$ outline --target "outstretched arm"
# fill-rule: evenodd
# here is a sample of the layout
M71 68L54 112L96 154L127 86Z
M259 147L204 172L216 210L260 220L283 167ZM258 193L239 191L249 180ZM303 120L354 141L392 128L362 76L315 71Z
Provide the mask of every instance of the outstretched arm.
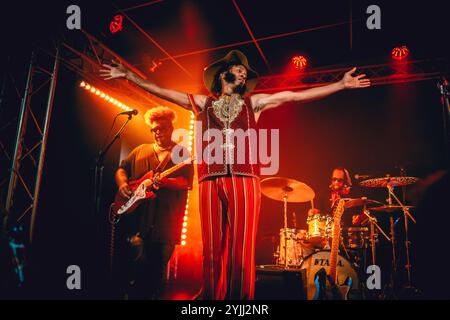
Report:
M354 76L351 75L357 70L354 68L345 73L344 77L338 82L319 87L296 92L292 91L284 91L273 94L256 94L251 97L254 109L258 112L277 107L287 102L306 102L321 99L344 89L353 89L369 87L370 85L370 79L365 78L365 74Z
M117 62L113 61L117 65L114 66L103 64L104 69L100 70L100 74L105 80L118 79L122 78L130 81L139 87L156 96L163 99L176 104L186 109L191 110L192 108L186 93L170 89L163 88L141 77L130 70L126 69L123 65ZM206 96L202 95L194 95L194 100L197 106L202 109L206 100Z

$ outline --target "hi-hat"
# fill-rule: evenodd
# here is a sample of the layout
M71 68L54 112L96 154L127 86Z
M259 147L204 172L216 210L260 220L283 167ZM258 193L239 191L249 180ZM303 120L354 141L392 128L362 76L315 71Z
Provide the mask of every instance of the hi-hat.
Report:
M284 201L286 196L287 202L293 202L298 203L311 201L315 196L314 190L304 183L300 182L296 180L287 178L279 177L272 177L261 180L261 189L263 194L269 198L279 201Z
M361 181L360 184L361 186L368 187L383 187L392 186L390 187L404 186L416 183L419 179L415 177L391 177L387 176L389 177L377 178Z

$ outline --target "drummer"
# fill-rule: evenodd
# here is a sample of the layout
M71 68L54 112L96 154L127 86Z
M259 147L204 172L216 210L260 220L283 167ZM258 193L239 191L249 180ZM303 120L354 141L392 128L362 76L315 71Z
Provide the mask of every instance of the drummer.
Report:
M347 198L356 197L355 192L351 192L352 186L351 178L348 170L343 167L337 167L332 170L332 173L330 183L327 190L317 193L314 200L315 208L310 209L308 212L308 216L322 213L327 214L331 214L333 206L335 205L340 198ZM344 214L343 218L344 224L348 226L350 223L354 226L362 225L367 223L366 216L361 213L351 215L351 223L348 215Z

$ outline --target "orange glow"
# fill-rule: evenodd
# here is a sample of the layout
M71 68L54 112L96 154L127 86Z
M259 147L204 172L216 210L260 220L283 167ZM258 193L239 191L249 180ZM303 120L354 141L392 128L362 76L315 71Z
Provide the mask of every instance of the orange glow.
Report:
M292 58L292 62L293 66L297 69L302 69L306 67L308 63L307 59L303 56L299 55L300 56L295 56Z
M410 51L407 47L408 46L403 45L403 46L396 47L392 49L391 54L392 58L395 60L402 60L406 58L409 55Z

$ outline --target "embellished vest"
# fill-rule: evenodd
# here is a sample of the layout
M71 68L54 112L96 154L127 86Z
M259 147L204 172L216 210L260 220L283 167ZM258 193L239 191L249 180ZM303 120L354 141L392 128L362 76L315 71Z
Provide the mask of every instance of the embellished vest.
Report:
M256 128L256 121L250 98L243 99L237 95L232 97L223 97L217 100L213 97L208 97L204 109L199 112L197 108L193 109L197 117L196 134L196 156L199 181L212 177L230 175L238 175L259 177L260 171L260 167L258 161L258 134ZM191 95L190 99L192 104L193 100Z

